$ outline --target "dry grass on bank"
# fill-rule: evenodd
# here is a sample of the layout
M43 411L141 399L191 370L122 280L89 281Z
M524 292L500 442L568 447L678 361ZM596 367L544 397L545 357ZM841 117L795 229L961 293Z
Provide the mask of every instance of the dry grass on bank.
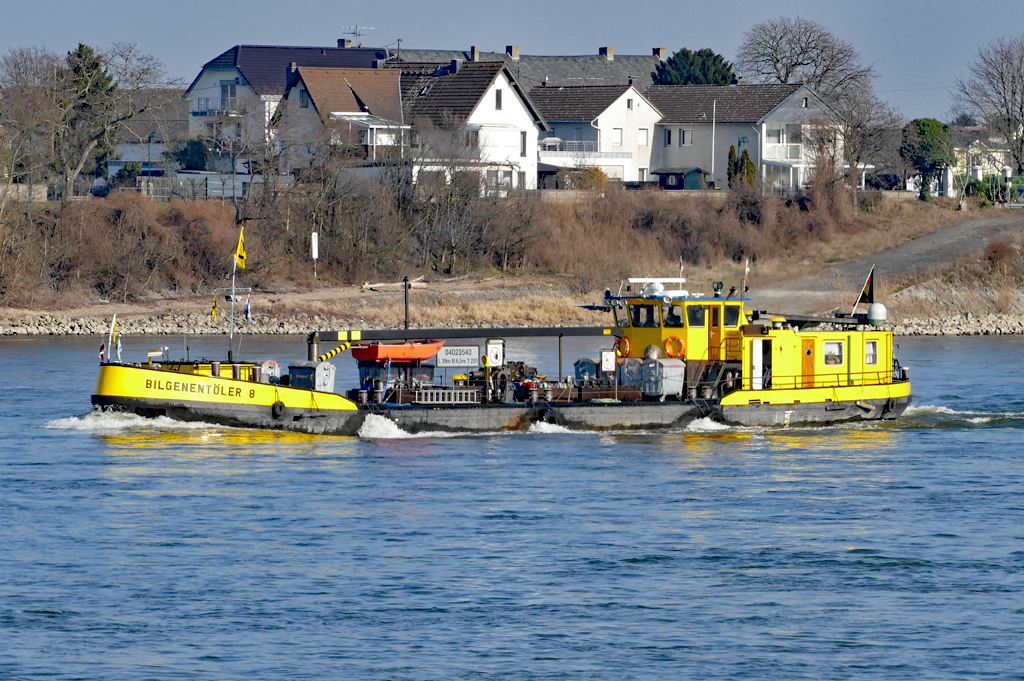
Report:
M608 314L581 309L579 305L599 302L595 296L538 295L534 294L505 296L499 299L460 299L459 295L416 292L410 296L410 321L412 326L421 327L461 326L470 325L507 327L529 326L602 325L612 323ZM270 316L279 317L300 315L311 316L318 315L352 326L365 325L375 327L400 327L404 321L404 305L400 296L376 294L340 303L333 301L312 301L298 305L275 305L269 311Z
M888 248L964 218L940 204L880 201L855 213L847 193L831 196L818 192L791 201L743 190L715 196L671 196L655 191L608 190L606 196L562 203L510 199L486 216L485 231L516 236L516 273L531 276L556 275L574 283L558 296L581 294L585 300L572 300L564 309L548 314L541 305L514 317L538 315L531 323L546 323L543 319L577 320L573 305L585 301L628 276L677 276L680 256L684 259L690 291L710 292L713 280L739 286L745 260L749 257L757 286L768 286L816 273L824 264ZM217 202L155 204L133 192L117 192L106 198L74 203L59 212L52 208L11 211L2 227L4 247L0 273L0 307L64 309L105 300L122 304L147 303L207 294L228 273L237 232L231 207ZM396 214L389 216L386 229L371 220L355 231L322 232L320 277L329 287L361 282L371 277L395 281L404 273L435 278L471 273L478 277L494 271L493 253L461 257L458 271L450 273L422 265L423 216ZM245 222L249 263L244 283L266 291L297 292L313 288L307 241L310 227L280 205L264 217ZM481 319L508 313L474 307ZM395 229L406 234L407 247L389 237ZM370 252L377 242L387 242L392 250ZM435 307L462 306L467 301L452 299ZM387 268L363 270L369 262L386 262ZM430 317L447 324L443 308Z
M974 315L991 314L1024 314L1024 246L1019 238L991 240L982 251L961 258L953 263L935 266L916 276L899 278L889 284L890 289L898 291L887 298L890 317L894 319L955 316L967 313Z

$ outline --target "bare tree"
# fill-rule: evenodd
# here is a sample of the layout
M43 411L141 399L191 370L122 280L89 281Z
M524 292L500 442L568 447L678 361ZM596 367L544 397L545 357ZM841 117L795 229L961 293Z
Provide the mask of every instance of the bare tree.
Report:
M957 80L953 95L956 109L983 121L991 130L1005 136L1018 173L1024 170L1024 36L1013 39L998 39L986 47L979 49L978 58L969 68L970 78Z
M860 56L851 44L838 38L819 23L800 17L781 17L760 22L744 33L737 57L737 71L758 83L806 83L828 102L838 94L869 85L873 75L872 67L861 64Z

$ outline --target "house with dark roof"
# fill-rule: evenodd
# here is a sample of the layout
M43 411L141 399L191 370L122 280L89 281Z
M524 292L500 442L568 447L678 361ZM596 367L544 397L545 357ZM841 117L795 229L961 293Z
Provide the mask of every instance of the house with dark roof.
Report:
M457 59L465 62L500 61L506 62L516 77L528 90L542 85L555 86L605 86L634 84L640 92L653 85L652 74L666 58L668 52L662 47L653 48L650 55L616 55L613 46L600 47L595 55L542 56L521 54L519 45L507 45L504 52L482 52L478 46L472 46L469 51L453 50L416 50L402 49L394 54L396 60L403 62L438 63L446 64Z
M431 70L427 67L402 71L403 113L404 121L412 125L414 134L412 146L416 178L424 171L449 176L454 172L477 172L486 191L502 195L513 189L535 189L537 178L537 145L539 135L550 130L543 116L506 62L502 61L463 62L454 59L449 65Z
M391 55L386 49L341 47L347 41L339 41L339 47L312 47L236 45L206 63L187 89L184 98L189 104L189 134L193 137L204 135L214 137L218 135L224 119L240 116L245 112L261 112L269 122L287 87L287 75L290 65L329 68L371 68L375 63L388 59Z
M622 181L647 181L649 172L654 128L663 115L631 84L621 85L574 86L544 86L531 89L530 96L549 124L551 131L541 138L539 145L539 171L544 188L556 188L553 177L561 168L598 167L611 179Z
M768 187L790 191L806 185L814 174L814 157L804 140L812 124L838 124L838 117L809 87L798 84L695 86L654 85L644 94L664 115L657 128L651 164L666 189L682 188L687 178L695 178L697 169L708 175L710 183L719 188L728 188L728 159L730 147L734 147L738 158L745 149Z
M380 64L374 69L338 69L294 66L286 94L284 112L286 122L279 134L293 137L295 151L289 155L288 169L305 166L326 133L333 145L348 141L364 146L366 162L400 158L410 167L415 182L423 171L451 182L455 173L477 173L484 189L501 195L512 189L536 189L537 172L537 136L549 130L544 118L504 61L466 63L456 60L447 65L411 63Z
M401 72L390 69L332 68L289 66L289 83L283 99L281 122L275 133L283 147L284 171L309 166L314 156L324 150L324 145L346 145L371 164L384 158L403 157L409 138L409 126L403 123Z

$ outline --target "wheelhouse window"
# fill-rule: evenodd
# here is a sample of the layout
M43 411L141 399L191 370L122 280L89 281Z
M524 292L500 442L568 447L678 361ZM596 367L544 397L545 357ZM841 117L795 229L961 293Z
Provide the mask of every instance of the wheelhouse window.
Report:
M630 320L625 305L620 300L618 304L614 305L613 309L616 325L621 328L626 328L630 327Z
M739 325L740 313L740 305L727 305L724 309L724 324L726 327L735 328Z
M684 328L684 309L682 305L665 305L662 310L663 314L663 326L666 328Z
M873 366L878 364L878 341L866 341L865 346L865 365L869 365Z
M630 305L631 318L632 326L639 328L659 328L660 322L657 306L653 304L637 304L635 305Z
M823 345L824 364L827 366L838 366L844 363L843 341L825 341Z
M706 310L706 306L696 305L691 305L687 307L687 325L692 328L702 328L705 326Z

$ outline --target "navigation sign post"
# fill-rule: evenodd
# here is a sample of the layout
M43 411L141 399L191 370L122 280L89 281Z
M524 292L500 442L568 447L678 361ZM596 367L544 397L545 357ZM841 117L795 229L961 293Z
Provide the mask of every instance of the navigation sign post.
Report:
M318 257L318 232L314 231L311 234L311 252L312 258L314 262L314 279L316 279L316 269Z

